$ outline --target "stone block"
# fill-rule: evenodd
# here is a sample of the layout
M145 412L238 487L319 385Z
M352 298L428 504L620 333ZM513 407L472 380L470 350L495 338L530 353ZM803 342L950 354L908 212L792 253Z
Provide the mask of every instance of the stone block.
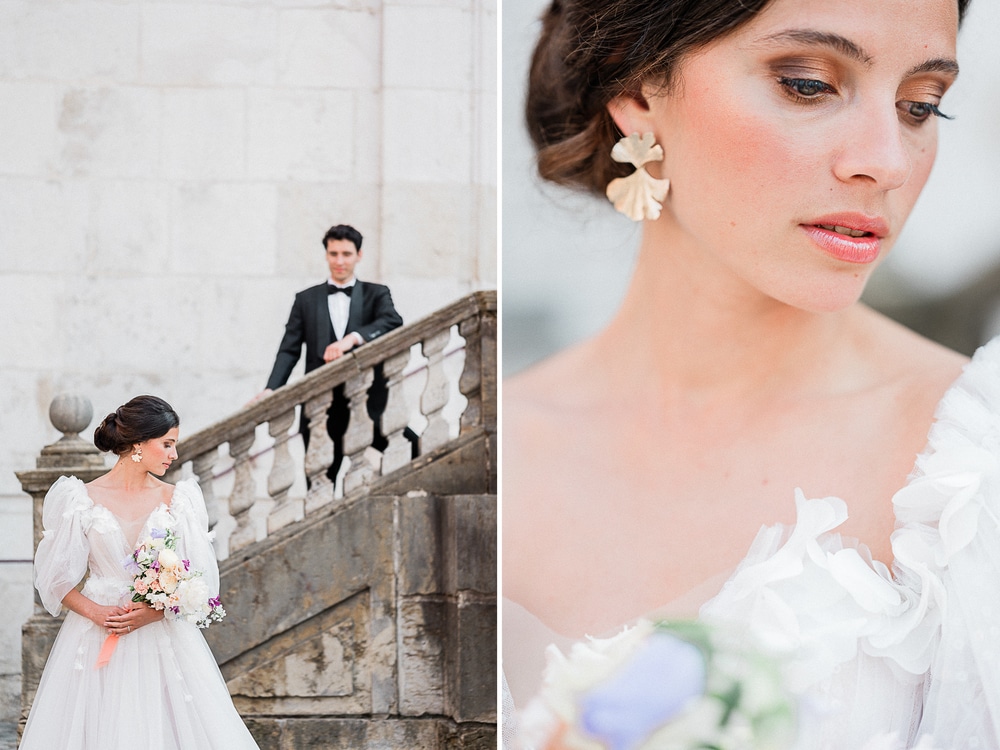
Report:
M371 676L367 668L370 621L368 596L357 595L246 651L224 665L223 669L231 693L253 714L283 714L312 713L363 714L371 712Z
M13 83L0 81L0 131L4 134L0 142L0 175L44 175L58 169L59 141L57 137L57 124L62 92L61 87L47 83ZM12 254L5 252L4 256Z
M446 561L445 591L449 594L468 591L495 596L497 588L497 500L495 495L483 494L479 495L464 495L442 498L444 527L443 532Z
M474 89L487 94L496 102L497 86L498 39L497 14L497 0L479 0L473 4L475 31L474 40L476 55ZM499 119L494 117L490 122L496 123Z
M472 150L470 92L464 91L417 89L385 89L383 96L383 151L384 177L387 182L418 183L427 186L437 183L453 183L464 185L469 181Z
M0 274L28 274L32 276L8 277L0 282L8 280L22 288L19 305L25 318L29 317L36 305L43 307L56 302L48 295L24 296L33 292L23 284L34 284L29 279L35 276L44 283L52 285L60 273L76 277L87 270L87 250L89 190L85 183L73 180L50 180L30 178L2 177L0 185L4 198L0 206ZM5 139L0 139L0 152L5 146ZM50 328L47 338L51 340L52 332ZM0 132L6 132L0 122ZM4 116L0 108L0 120Z
M445 559L443 505L448 501L437 496L414 492L409 496L398 497L397 510L399 518L397 592L399 596L404 597L420 594L439 594L445 591L444 567Z
M110 2L42 3L32 0L17 0L0 4L0 79L44 79L70 81L97 80L126 82L135 80L138 72L139 6L135 4ZM3 130L7 139L9 131Z
M249 94L248 109L248 173L251 178L278 181L344 181L352 179L355 132L360 138L369 137L364 129L358 128L354 114L354 99L350 91L285 90L269 89L253 89Z
M226 276L238 271L242 275L269 275L276 269L274 256L276 204L275 186L267 184L240 184L202 182L179 184L173 191L172 204L171 263L176 273L215 276Z
M294 87L334 88L341 91L340 96L347 96L346 91L350 89L377 89L381 84L381 17L366 9L324 8L297 8L278 11L278 83L283 86Z
M216 3L154 3L142 5L142 68L144 81L155 84L203 86L210 85L272 85L275 79L275 39L277 31L277 12L259 3L254 7L241 7Z
M399 713L405 716L442 715L446 712L445 701L445 683L446 651L450 645L447 640L448 602L441 598L405 597L400 600L398 607L398 617L399 657L398 662L399 684Z
M392 613L392 503L382 498L349 505L332 514L321 513L271 537L256 554L245 560L235 556L223 564L223 601L227 602L227 628L206 630L206 636L221 664L278 633L283 632L345 600L364 589L371 591L371 627L381 629L380 619Z
M384 191L383 226L383 262L388 274L405 277L439 279L443 277L465 282L471 281L474 273L474 258L468 251L474 240L470 218L476 203L467 185L411 184L387 185Z
M457 603L449 610L450 620L447 655L448 665L448 704L446 713L459 721L496 722L497 608L495 597L479 598L460 597Z
M40 274L30 275L0 275L0 319L7 324L0 326L0 345L8 356L16 355L16 360L21 373L35 369L44 370L61 361L64 350L64 338L61 328L66 309L58 297L58 292L62 290L61 282ZM11 435L22 441L25 436L17 430L8 430ZM35 466L33 460L26 465L18 466L19 470ZM25 306L30 301L31 315L27 314ZM26 382L23 388L30 387ZM16 374L8 371L9 376Z
M366 184L380 184L384 182L383 167L383 145L378 133L384 129L383 114L382 89L366 90L358 89L353 92L355 104L355 129L357 134L354 139L353 172L355 181ZM377 202L378 196L373 193L369 196Z
M496 212L490 209L496 206L497 195L496 186L482 186L476 189L476 195L479 207L476 212L478 220L476 227L477 239L476 246L476 289L495 288L498 281L497 256L497 225Z
M104 276L132 276L148 272L165 273L170 266L170 191L164 183L158 181L136 180L101 180L90 184L91 216L86 238L88 251L88 271Z
M60 145L59 170L62 174L108 177L143 177L157 173L160 162L159 146L160 92L142 87L105 87L68 88L62 95L58 115L58 124Z
M383 81L386 87L417 89L446 89L466 91L472 87L473 53L477 40L472 31L473 18L468 6L426 5L401 5L387 4L383 9L384 23Z
M243 90L226 88L188 89L164 89L161 127L162 149L162 174L167 178L183 180L213 179L218 180L243 180L246 175L246 96Z

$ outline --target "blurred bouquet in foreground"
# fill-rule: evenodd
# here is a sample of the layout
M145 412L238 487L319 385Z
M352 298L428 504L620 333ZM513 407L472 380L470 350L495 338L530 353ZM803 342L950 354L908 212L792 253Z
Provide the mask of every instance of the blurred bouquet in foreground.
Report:
M610 639L576 644L567 657L551 646L542 692L521 714L521 736L526 747L542 749L590 750L784 750L793 746L796 733L796 703L783 684L781 664L760 652L747 649L745 640L696 622L672 622L644 622Z
M191 570L189 561L180 558L176 552L176 536L172 530L154 529L136 548L126 566L134 576L131 588L133 602L144 602L158 610L166 610L165 615L174 619L182 619L205 629L213 622L221 621L226 614L218 597L210 598L207 584L202 579L201 571Z

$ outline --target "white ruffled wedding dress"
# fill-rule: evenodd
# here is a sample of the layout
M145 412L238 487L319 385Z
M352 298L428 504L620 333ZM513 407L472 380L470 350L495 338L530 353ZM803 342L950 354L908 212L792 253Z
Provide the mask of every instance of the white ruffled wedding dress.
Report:
M258 747L234 707L220 670L199 628L182 620L161 620L120 638L107 666L94 668L107 631L81 616L69 611L47 659L19 750L250 750ZM218 566L208 533L208 522L203 495L194 478L176 483L170 505L162 504L143 521L129 525L89 498L84 482L74 477L62 477L52 486L43 503L44 534L35 556L35 583L44 606L53 615L59 614L63 597L89 573L82 594L102 605L115 605L129 600L128 591L132 578L125 565L139 536L150 528L173 529L178 537L177 552L202 573L213 597L219 594Z
M865 746L967 750L1000 749L1000 338L981 348L940 402L926 444L905 487L892 497L897 525L892 537L893 570L872 559L865 547L835 531L847 518L845 502L837 498L807 499L798 492L796 525L763 527L745 558L725 584L699 608L699 617L706 622L734 623L752 640L789 657L789 686L800 699L800 733L796 750L859 750ZM545 627L515 604L505 601L504 657L504 661ZM544 727L522 725L544 721L544 713L529 709L518 717L505 688L505 747L518 747L515 725L521 721L522 737L544 735Z

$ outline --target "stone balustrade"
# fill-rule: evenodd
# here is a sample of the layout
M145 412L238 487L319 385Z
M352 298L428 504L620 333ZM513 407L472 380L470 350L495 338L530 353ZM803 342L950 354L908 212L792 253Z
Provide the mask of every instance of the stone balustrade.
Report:
M178 444L179 457L167 479L174 482L189 468L198 479L206 499L211 523L228 536L216 545L222 559L319 509L335 507L411 461L411 445L403 431L416 420L427 421L419 436L419 455L432 454L452 438L477 430L496 429L496 292L490 291L471 294L416 322L396 330L316 370L205 429L184 438ZM333 444L327 432L325 414L332 401L334 388L343 384L351 418L343 442L345 458L341 493L325 474L333 461ZM371 449L372 422L367 412L367 391L380 364L387 384L388 397L381 428L389 443L381 455ZM425 382L417 405L408 403L403 376L415 355L425 357ZM299 466L290 451L296 409L300 408L309 420L308 450ZM457 337L465 361L457 383L449 377L445 363L449 345ZM455 436L443 413L455 397L465 399ZM263 454L271 454L264 488L258 489L257 470ZM301 497L292 495L294 480L304 472L309 487ZM223 475L231 485L225 498L216 489ZM262 433L269 446L259 448ZM266 515L266 524L254 520Z

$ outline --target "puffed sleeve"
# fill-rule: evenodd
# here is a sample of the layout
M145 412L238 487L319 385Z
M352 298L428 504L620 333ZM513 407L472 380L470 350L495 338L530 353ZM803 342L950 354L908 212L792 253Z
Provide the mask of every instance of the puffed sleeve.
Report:
M174 515L177 520L178 550L183 558L189 560L192 569L200 571L212 597L217 597L219 592L219 575L217 559L208 528L208 516L204 498L200 486L194 477L177 482L172 508Z
M925 452L909 485L894 498L901 527L894 536L893 549L897 550L897 537L906 542L905 551L918 562L923 577L936 579L942 595L940 637L925 689L925 700L921 731L935 740L935 744L958 748L1000 748L1000 531L1000 338L981 348L940 404Z
M86 526L86 514L93 506L82 481L74 477L61 477L52 485L43 502L43 535L36 552L34 562L34 582L46 610L55 617L60 613L63 598L83 579L87 569L89 553L89 543L85 534Z

